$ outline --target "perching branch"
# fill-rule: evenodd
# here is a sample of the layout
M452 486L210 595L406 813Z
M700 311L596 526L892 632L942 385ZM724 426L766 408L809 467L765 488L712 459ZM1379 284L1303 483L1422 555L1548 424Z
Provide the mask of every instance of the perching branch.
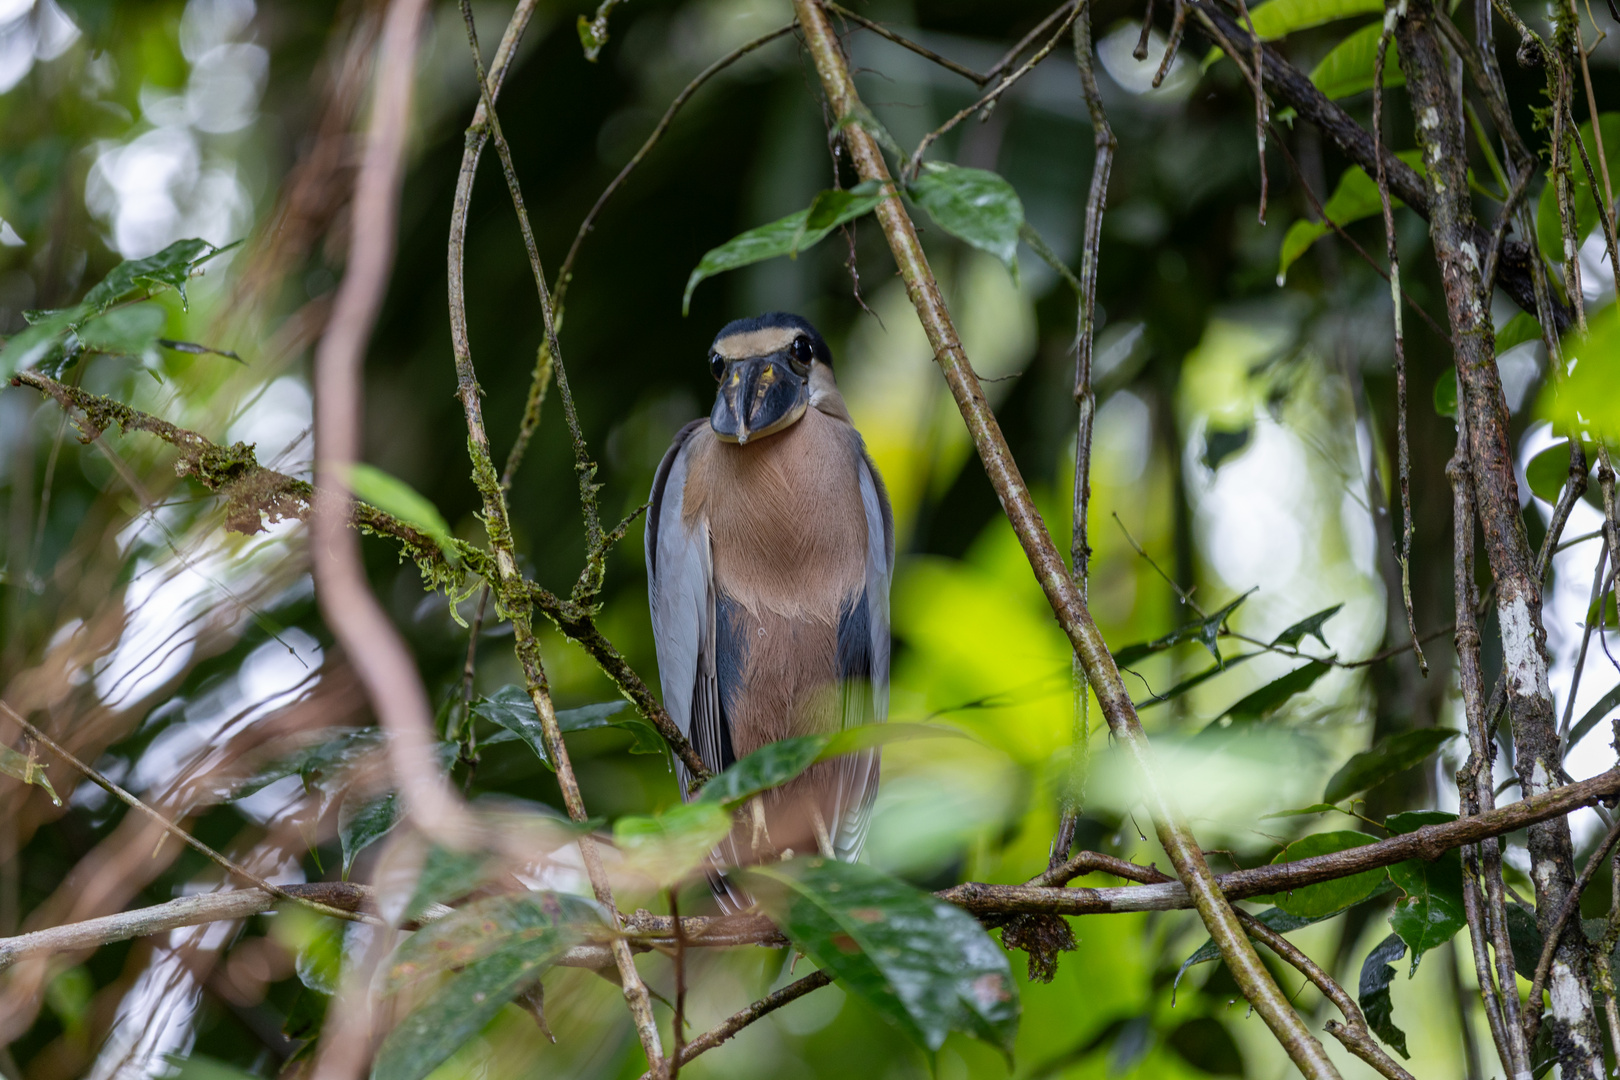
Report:
M1081 659L1112 731L1138 770L1160 840L1241 988L1302 1071L1310 1078L1338 1076L1322 1048L1276 986L1220 892L1198 846L1159 784L1152 754L1114 661L1031 497L968 360L907 211L894 190L875 210L912 302L998 496L1057 617ZM889 185L891 176L873 135L860 124L864 110L825 10L817 0L793 0L796 13L825 92L861 179Z

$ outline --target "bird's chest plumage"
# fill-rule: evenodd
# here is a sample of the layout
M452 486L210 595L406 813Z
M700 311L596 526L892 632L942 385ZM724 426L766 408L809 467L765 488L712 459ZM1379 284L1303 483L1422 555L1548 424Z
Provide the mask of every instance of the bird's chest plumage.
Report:
M688 528L706 527L713 563L717 675L736 753L739 757L767 742L838 726L836 684L839 618L853 608L865 584L868 530L859 486L861 445L849 425L812 409L788 430L745 446L720 442L707 429L696 434L682 506Z

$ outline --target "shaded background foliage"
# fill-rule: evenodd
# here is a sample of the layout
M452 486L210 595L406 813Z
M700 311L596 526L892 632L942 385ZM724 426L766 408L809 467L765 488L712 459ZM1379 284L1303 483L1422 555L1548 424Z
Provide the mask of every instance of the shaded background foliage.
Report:
M766 309L798 310L824 331L851 408L895 494L902 558L895 586L895 717L959 723L977 742L891 748L870 859L918 885L1022 879L1044 862L1070 738L1069 648L1046 609L934 370L876 227L868 220L804 253L705 281L683 319L680 291L703 252L744 229L800 209L835 177L814 73L790 37L743 61L698 94L585 240L561 338L610 517L639 506L667 441L713 392L704 351L721 323ZM1344 244L1322 239L1278 287L1277 254L1286 225L1310 212L1286 158L1269 151L1270 223L1258 224L1252 99L1229 61L1198 72L1200 45L1186 49L1164 91L1148 94L1130 51L1141 9L1109 0L1094 7L1103 94L1119 141L1100 265L1092 604L1114 646L1160 636L1191 613L1123 532L1208 610L1257 587L1231 625L1260 638L1342 600L1324 633L1345 660L1401 641L1383 509L1393 431L1388 289ZM0 334L19 332L24 309L64 306L115 264L182 236L253 241L168 306L169 335L237 351L245 363L169 351L88 360L83 385L141 403L308 475L308 347L342 267L348 150L319 182L313 220L271 213L319 142L348 37L376 4L128 3L0 4L0 219ZM161 452L110 439L150 488L137 496L105 453L64 436L59 412L24 389L0 392L0 439L7 510L0 678L14 680L121 596L106 634L133 641L143 607L202 611L219 595L143 587L177 542L217 527L195 489L163 484ZM184 942L116 944L50 974L37 1020L10 1035L6 1073L29 1076L274 1073L295 1047L302 990L290 958L314 932L289 915L249 923L213 974L189 980L164 963ZM726 49L788 20L787 6L748 0L641 0L614 14L612 42L596 65L582 59L571 6L543 4L501 97L502 114L547 267L557 267L579 221L688 77ZM225 713L268 716L315 670L327 693L306 701L317 725L362 719L313 604L294 529L238 544L228 579L244 609L208 633L144 640L150 663L110 654L76 702L102 726L103 763L138 791L161 792ZM367 364L366 458L427 495L462 538L479 538L450 356L443 243L474 87L454 6L439 6L425 57L396 268ZM1427 681L1409 660L1327 675L1255 736L1211 757L1178 744L1290 665L1266 656L1146 714L1205 845L1246 867L1318 820L1256 818L1313 802L1347 756L1392 733L1458 723L1446 638L1430 643ZM1284 1065L1221 966L1193 969L1172 1006L1171 977L1203 933L1186 912L1077 920L1080 943L1051 985L1026 985L1016 1076L1273 1075ZM1024 248L1017 283L989 257L926 229L927 243L1009 440L1063 546L1073 459L1073 294ZM1074 68L1059 52L990 114L941 140L938 158L997 171L1016 187L1032 225L1075 265L1093 146ZM495 167L486 163L475 189L466 271L471 340L498 454L515 433L542 333L520 238ZM513 1007L440 1074L635 1076L636 1044L611 985L570 970L547 980L554 1047ZM931 1064L866 1008L830 988L759 1025L692 1075L922 1075ZM1449 421L1427 405L1450 349L1419 320L1407 319L1416 520L1414 603L1422 631L1450 622ZM73 865L117 835L124 815L83 788L60 813L34 795L13 814L0 889L0 934L71 888ZM513 521L532 576L559 590L576 576L584 547L567 436L552 401L512 494ZM369 540L367 566L445 715L459 702L467 634L388 543ZM848 42L873 112L906 146L976 95L969 85L866 34ZM1444 950L1393 991L1420 1076L1463 1072L1459 1008L1483 1042L1476 996ZM1044 4L953 2L861 6L980 70L1048 12ZM588 806L605 817L664 808L678 797L661 758L629 755L624 734L608 729L571 739ZM637 526L609 562L602 627L649 680L655 671ZM1145 861L1158 853L1107 765L1092 770L1081 844ZM780 978L781 956L749 952L706 962L699 1014L711 1021ZM525 748L487 748L467 790L561 805L554 781ZM1348 982L1384 929L1386 907L1365 906L1299 937ZM320 879L342 864L330 804L323 799L265 869ZM1367 813L1455 804L1453 750L1370 791ZM548 631L546 655L560 706L611 700L615 692L583 653ZM193 829L221 848L281 833L271 803L205 809ZM1444 319L1421 220L1401 214L1404 281L1417 303ZM130 902L157 903L208 877L200 857L172 854L134 886ZM1278 132L1321 199L1347 164L1302 126ZM1192 643L1134 666L1130 688L1144 698L1208 664ZM1548 625L1581 617L1592 551L1557 562ZM1006 1075L995 1051L955 1035L932 1066L940 1076ZM519 680L493 621L481 646L480 692ZM1532 401L1540 370L1534 344L1502 361L1517 406ZM1306 70L1344 34L1339 23L1290 37L1288 52ZM1592 57L1599 102L1620 100L1614 43ZM1540 73L1506 65L1510 99L1527 111L1539 99ZM1570 761L1578 776L1604 763L1602 725ZM1404 109L1391 107L1384 137L1397 149L1413 145ZM1567 693L1571 641L1554 631L1555 689ZM507 8L475 3L488 54ZM1518 411L1524 457L1551 440ZM1371 219L1349 229L1372 252L1382 232ZM1525 521L1538 539L1548 507L1530 500ZM1583 711L1608 688L1596 675L1577 700ZM1346 103L1365 122L1367 94Z

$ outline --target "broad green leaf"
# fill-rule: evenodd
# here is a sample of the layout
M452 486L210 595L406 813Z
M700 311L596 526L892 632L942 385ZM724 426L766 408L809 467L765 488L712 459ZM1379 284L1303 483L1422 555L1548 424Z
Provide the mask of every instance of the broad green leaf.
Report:
M1375 894L1384 883L1387 875L1383 867L1334 880L1317 883L1272 896L1270 901L1285 911L1298 916L1317 918L1329 916L1363 901ZM1330 854L1374 842L1374 838L1356 831L1334 831L1309 835L1289 845L1271 861L1275 864L1292 862L1307 858Z
M583 929L602 925L600 909L582 898L551 892L522 892L478 899L406 937L389 962L384 983L385 993L392 994L441 972L471 965L507 947L546 936L562 923Z
M1292 914L1277 907L1270 907L1256 915L1257 920L1273 930L1284 934L1321 921L1329 915L1309 917ZM1221 959L1221 952L1211 938L1207 940L1180 965L1172 984L1172 1004L1181 979L1192 966Z
M341 974L346 933L349 922L326 916L309 916L309 931L297 951L295 959L295 973L302 984L310 990L329 995L337 993Z
M1332 231L1331 222L1343 227L1370 217L1382 215L1382 207L1375 179L1358 166L1351 166L1341 175L1332 193L1322 208L1323 222L1296 221L1290 228L1279 255L1278 286L1284 284L1288 270L1316 240ZM1423 169L1420 151L1400 151L1396 156L1421 174ZM1392 196L1392 210L1405 204Z
M1542 341L1542 330L1535 316L1521 311L1510 319L1496 332L1494 348L1498 356L1512 348L1529 341Z
M44 766L32 754L24 755L7 747L0 747L0 772L12 777L26 784L38 786L46 792L55 806L62 806L61 801L50 782Z
M346 481L354 495L434 540L451 564L459 564L459 558L449 526L432 502L403 481L373 466L363 463L355 463L349 467Z
M615 822L613 830L614 843L624 856L627 870L649 879L659 888L666 888L685 880L732 829L733 817L729 809L717 801L700 801L675 805L662 813L651 817L628 815Z
M342 859L342 874L346 880L355 859L360 852L390 832L401 819L398 792L390 791L380 796L366 801L347 796L340 805L338 822Z
M960 730L940 725L913 723L883 723L856 726L831 734L795 737L768 744L741 759L708 782L698 797L703 801L733 806L761 792L787 783L814 763L896 742L919 738L948 736L965 737Z
M754 868L745 877L761 904L794 945L922 1046L938 1051L950 1031L964 1031L1011 1054L1019 1016L1018 994L1006 956L977 921L960 909L869 867L819 857Z
M219 248L199 239L181 239L148 258L123 261L85 295L82 305L94 312L106 311L112 305L136 295L143 295L166 288L174 288L185 302L185 284L196 269L205 261L235 245Z
M1438 416L1456 417L1458 413L1458 386L1455 369L1448 367L1437 380L1433 392L1433 405Z
M1382 22L1374 22L1350 34L1323 58L1310 73L1311 82L1331 100L1338 99L1372 89L1378 41L1383 29ZM1383 85L1387 88L1403 86L1405 81L1395 46L1392 40L1386 54Z
M1595 703L1571 728L1565 744L1566 748L1573 747L1613 710L1620 706L1620 685L1617 685Z
M1402 1058L1408 1058L1404 1032L1393 1022L1393 1007L1389 988L1397 972L1393 964L1406 954L1406 945L1398 934L1391 934L1371 951L1364 962L1360 975L1358 990L1358 1001L1374 1034L1399 1053Z
M85 348L96 352L136 356L143 355L153 348L167 321L167 312L157 303L146 302L109 310L104 314L88 318L78 327L77 334L80 344Z
M1536 224L1538 246L1546 259L1556 265L1565 261L1564 236L1558 208L1557 187L1550 174L1537 203ZM1571 176L1576 243L1583 243L1599 223L1598 209L1584 165L1577 149L1570 150ZM1611 176L1620 172L1620 112L1600 113L1602 137ZM1589 119L1578 129L1594 168L1602 176L1592 124Z
M1340 611L1344 605L1340 602L1311 615L1290 626L1278 634L1270 644L1297 647L1306 635L1314 636L1325 648L1329 647L1322 630L1325 623Z
M1525 979L1532 980L1544 945L1544 939L1533 912L1509 900L1505 906L1505 916L1515 971Z
M1425 826L1448 823L1457 819L1457 815L1451 812L1435 810L1421 810L1400 812L1386 816L1384 826L1391 835L1401 835L1413 832Z
M521 686L510 684L476 701L472 707L473 714L506 730L484 741L484 745L495 745L513 738L529 746L549 769L555 769L549 757L540 720L527 690ZM657 731L639 714L626 711L629 702L621 700L557 711L558 727L563 734L600 728L615 727L630 733L634 740L629 752L637 754L663 754L665 746Z
M1588 333L1583 339L1573 329L1563 341L1566 363L1573 363L1573 369L1565 379L1551 378L1543 389L1538 405L1538 414L1553 423L1556 430L1564 433L1577 432L1587 437L1612 443L1620 439L1620 304L1611 303L1588 319ZM1620 171L1620 162L1616 162L1615 170Z
M928 161L908 190L910 197L926 210L934 222L945 231L997 257L1017 279L1017 248L1024 217L1022 203L1013 187L994 172Z
M1115 664L1123 668L1148 656L1184 642L1196 640L1202 643L1219 665L1222 659L1216 641L1226 620L1247 598L1250 593L1244 593L1222 608L1206 617L1186 623L1162 637L1152 641L1125 646L1114 654Z
M1389 920L1391 927L1407 945L1411 953L1411 970L1414 974L1422 955L1430 949L1447 943L1466 923L1462 893L1462 871L1459 855L1453 849L1431 864L1422 860L1411 860L1389 867L1390 878L1406 895L1397 901Z
M1555 443L1537 454L1526 466L1526 479L1533 495L1555 505L1569 476L1570 445L1567 439Z
M372 1080L420 1080L430 1074L464 1043L482 1030L503 1006L534 983L561 954L581 937L578 928L559 921L494 951L451 978L399 1024L381 1044L371 1072Z
M742 758L705 784L699 797L703 802L718 805L739 803L762 791L776 787L794 778L816 761L828 742L828 735L813 735L786 739L768 744Z
M1454 730L1425 728L1389 736L1367 751L1354 755L1328 780L1322 801L1337 802L1368 789L1424 761L1448 741L1461 733Z
M888 195L871 181L847 192L822 191L807 209L747 231L706 253L689 276L683 297L682 312L687 315L694 289L706 278L771 258L793 255L818 243L836 227L863 215L877 206ZM817 216L811 223L812 212Z
M1314 660L1285 674L1250 693L1230 707L1222 717L1213 722L1211 726L1249 723L1266 717L1295 695L1308 689L1332 668L1330 664Z
M1373 14L1382 15L1385 9L1381 0L1267 0L1267 2L1249 8L1255 32L1264 40L1275 40L1295 31L1319 26L1345 18Z
M307 791L319 788L327 781L346 771L363 757L381 747L386 737L380 728L370 727L345 730L333 738L303 748L268 765L237 785L228 798L237 799L252 795L272 783L290 776L300 776Z

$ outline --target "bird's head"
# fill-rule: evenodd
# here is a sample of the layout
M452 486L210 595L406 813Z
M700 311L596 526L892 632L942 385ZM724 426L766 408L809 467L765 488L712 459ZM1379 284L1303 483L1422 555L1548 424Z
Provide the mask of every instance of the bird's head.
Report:
M825 341L807 319L788 313L775 312L730 323L719 332L709 352L709 364L719 387L709 421L714 432L721 440L742 444L786 429L802 417L811 401L812 381L821 367L821 377L831 376L831 356Z

